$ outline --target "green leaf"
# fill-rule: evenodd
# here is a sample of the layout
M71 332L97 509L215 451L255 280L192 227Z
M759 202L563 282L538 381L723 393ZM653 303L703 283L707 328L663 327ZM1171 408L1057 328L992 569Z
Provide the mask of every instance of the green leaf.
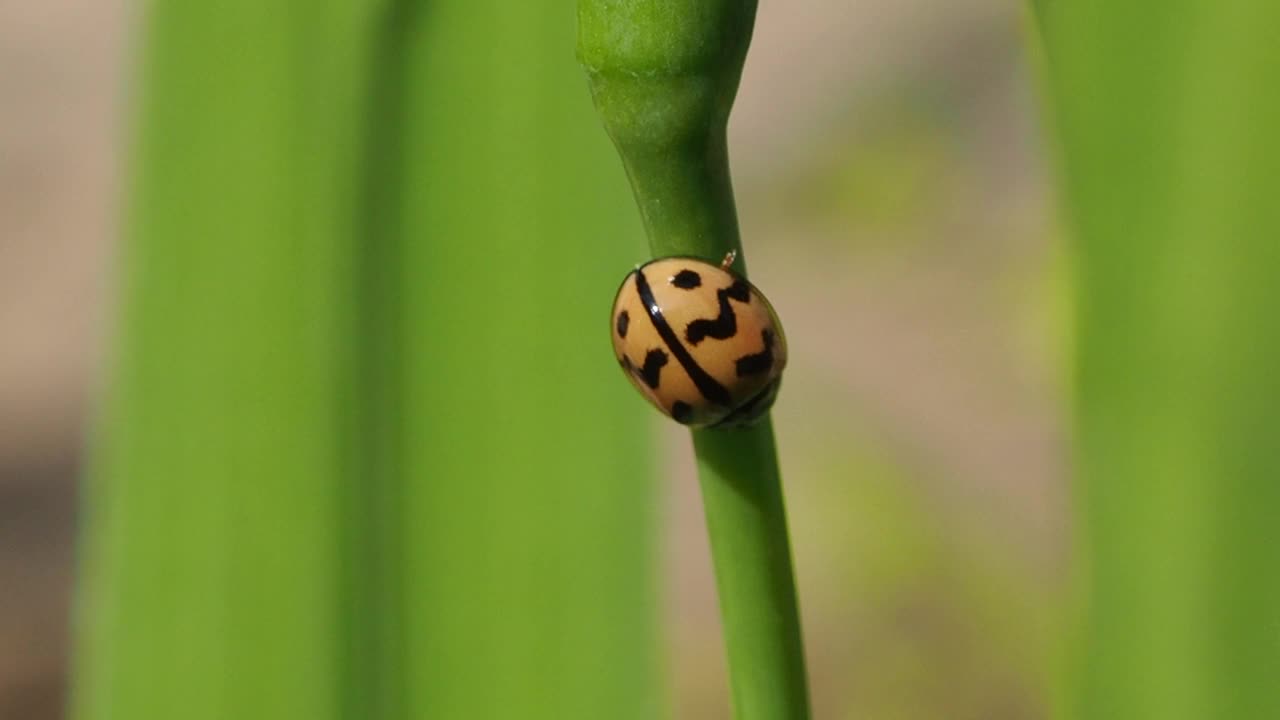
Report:
M462 2L235 2L210 6L162 0L149 5L123 262L122 305L84 505L74 716L80 720L406 718L651 718L658 714L650 444L643 418L610 356L605 316L617 281L640 254L639 232L606 139L599 136L572 52L573 10Z
M1280 326L1274 318L1280 295L1274 272L1280 265L1280 206L1273 197L1280 166L1280 95L1272 88L1280 69L1280 4L1260 2L1111 3L1088 0L1042 5L1041 13L1055 122L1062 138L1065 186L1074 229L1079 333L1076 404L1084 614L1076 640L1078 656L1066 718L1256 718L1280 716L1280 687L1273 676L1280 659L1280 570L1273 527L1280 510L1280 380Z

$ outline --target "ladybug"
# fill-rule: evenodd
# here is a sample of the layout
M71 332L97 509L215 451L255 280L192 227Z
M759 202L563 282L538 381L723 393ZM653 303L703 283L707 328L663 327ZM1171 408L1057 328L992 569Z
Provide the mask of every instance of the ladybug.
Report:
M719 266L693 257L670 257L655 259L637 267L623 281L614 300L610 330L617 360L632 383L652 404L678 422L693 427L731 427L748 425L763 416L774 403L787 357L785 338L775 311L761 292L730 268L736 255L731 251Z

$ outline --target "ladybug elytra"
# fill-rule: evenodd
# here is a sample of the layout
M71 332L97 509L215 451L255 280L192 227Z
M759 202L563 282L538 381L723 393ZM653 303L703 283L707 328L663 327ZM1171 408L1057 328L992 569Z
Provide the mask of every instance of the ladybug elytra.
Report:
M735 255L731 252L719 266L693 257L670 257L651 260L629 273L618 290L611 319L611 332L616 358L636 388L661 411L681 423L693 427L727 427L747 425L763 416L774 402L787 357L786 342L776 313L761 292L730 268Z

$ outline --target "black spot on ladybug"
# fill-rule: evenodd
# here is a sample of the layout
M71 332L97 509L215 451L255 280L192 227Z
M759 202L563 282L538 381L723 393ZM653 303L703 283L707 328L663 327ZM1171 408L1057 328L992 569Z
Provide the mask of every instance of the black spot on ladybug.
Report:
M669 358L666 352L661 349L654 348L647 352L643 366L638 371L639 377L652 389L657 389L660 383L660 375L662 367L668 363Z
M626 337L629 325L629 315L628 311L624 310L617 316L616 327L617 333L620 338L624 338Z
M628 356L624 355L618 358L618 362L623 369L629 372L633 371L634 367L631 362Z
M688 269L684 269L671 278L671 283L678 288L689 290L701 286L701 277L697 272Z
M686 328L686 340L695 346L707 337L721 340L733 337L737 331L735 314L729 300L732 299L745 304L750 301L750 288L743 280L737 280L729 287L716 291L719 304L719 316L713 320L700 319L690 322Z
M677 400L672 404L671 411L671 416L678 422L682 424L687 424L691 419L692 410L691 406L681 401Z
M736 371L738 376L742 377L765 373L772 368L774 361L773 353L774 335L771 329L765 328L761 332L764 349L759 353L746 355L736 360Z
M691 356L665 318L642 271L637 271L635 275L637 292L643 306L648 309L652 325L703 396L709 401L722 405L729 404L731 397L727 389L701 367Z

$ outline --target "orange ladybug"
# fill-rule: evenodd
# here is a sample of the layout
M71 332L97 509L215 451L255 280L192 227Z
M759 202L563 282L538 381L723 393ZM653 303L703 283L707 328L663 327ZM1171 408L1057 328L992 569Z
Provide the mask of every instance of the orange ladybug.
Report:
M759 290L730 269L736 254L730 252L719 266L692 257L667 257L646 262L627 275L616 294L611 321L613 348L621 366L634 385L656 408L681 423L692 427L727 427L748 425L765 414L774 403L788 355L780 321L769 302Z

